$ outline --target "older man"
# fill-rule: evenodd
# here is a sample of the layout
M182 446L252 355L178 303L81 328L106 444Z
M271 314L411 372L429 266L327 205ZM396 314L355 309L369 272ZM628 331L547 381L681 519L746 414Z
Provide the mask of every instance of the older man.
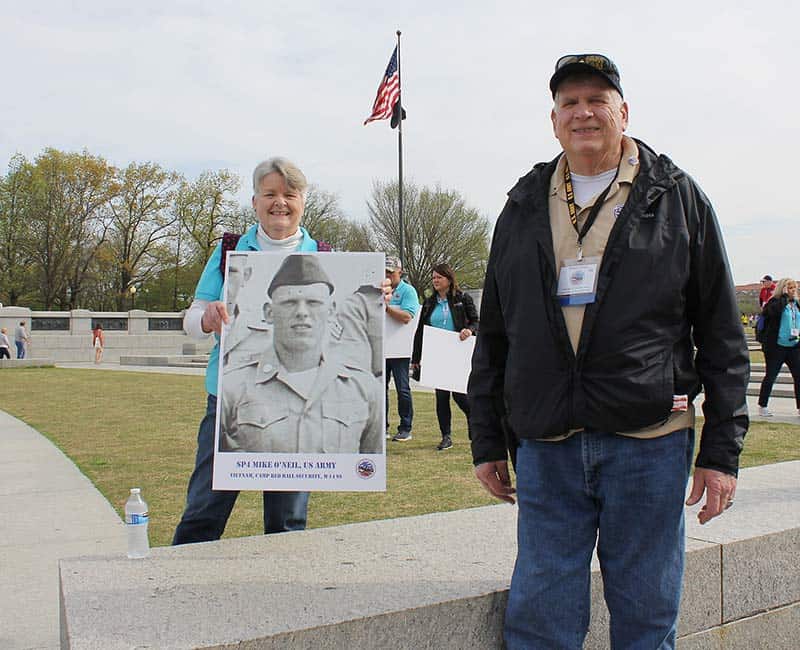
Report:
M564 152L549 163L538 163L511 191L495 230L482 300L481 319L469 388L473 454L477 477L494 496L513 503L514 493L507 465L507 447L515 459L519 505L518 552L506 613L505 636L509 648L581 648L589 623L591 557L596 542L610 614L611 646L617 648L674 648L684 557L684 500L694 443L693 401L703 386L705 419L688 505L706 498L698 517L703 524L733 504L739 455L748 423L745 395L749 372L747 350L719 226L710 203L693 180L664 156L625 135L629 114L616 65L602 54L569 55L559 59L549 84L554 102L550 121Z
M397 395L397 407L400 420L397 429L397 433L390 439L395 442L403 442L412 440L413 404L409 378L410 357L386 358L385 371L386 393L386 414L387 438L389 438L388 391L390 381L393 376ZM387 317L404 326L409 326L420 307L416 289L402 279L402 264L398 258L386 257L385 274L391 285L392 295L386 310Z
M380 384L370 371L338 360L335 354L326 355L323 351L328 321L333 315L332 293L333 285L314 255L289 255L284 261L270 283L267 294L271 301L266 310L267 322L273 326L273 346L261 356L227 370L224 377L220 443L222 451L302 453L380 453L383 447Z

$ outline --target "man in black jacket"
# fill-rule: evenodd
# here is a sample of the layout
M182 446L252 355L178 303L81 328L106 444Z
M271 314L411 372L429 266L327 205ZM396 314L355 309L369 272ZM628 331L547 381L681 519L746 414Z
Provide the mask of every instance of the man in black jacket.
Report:
M496 225L482 299L481 318L469 387L473 457L478 478L494 496L513 504L515 491L519 497L518 552L506 616L505 635L508 648L580 648L588 628L590 562L596 540L614 647L673 648L684 559L684 497L694 445L694 397L705 390L704 419L689 506L706 498L698 517L703 524L733 504L739 455L748 423L745 395L750 365L721 234L711 204L693 180L664 156L624 134L629 118L616 65L602 54L562 56L551 79L553 131L565 151L553 161L536 165L512 190ZM516 459L517 490L511 486L506 452Z

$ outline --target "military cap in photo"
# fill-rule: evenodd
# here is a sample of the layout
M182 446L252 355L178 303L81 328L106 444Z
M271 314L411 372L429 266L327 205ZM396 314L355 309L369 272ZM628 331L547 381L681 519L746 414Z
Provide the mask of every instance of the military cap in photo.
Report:
M295 286L322 283L327 285L331 294L334 290L334 286L320 264L316 255L293 254L285 258L270 284L266 294L271 297L274 290L281 286L290 285Z

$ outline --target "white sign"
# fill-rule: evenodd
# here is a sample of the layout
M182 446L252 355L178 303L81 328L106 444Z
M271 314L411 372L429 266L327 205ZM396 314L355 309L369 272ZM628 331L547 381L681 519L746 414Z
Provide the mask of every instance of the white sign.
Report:
M434 388L460 393L466 393L468 380L471 369L471 361L475 343L475 336L470 336L462 342L459 337L459 333L424 325L420 384Z
M413 341L418 324L421 311L419 307L416 313L410 322L406 324L402 324L390 316L385 316L384 345L384 350L385 358L411 358L413 349Z
M382 358L384 306L380 287L384 276L383 253L276 253L231 251L228 255L224 299L233 318L222 330L213 479L213 490L384 491L386 487L385 432L385 393Z

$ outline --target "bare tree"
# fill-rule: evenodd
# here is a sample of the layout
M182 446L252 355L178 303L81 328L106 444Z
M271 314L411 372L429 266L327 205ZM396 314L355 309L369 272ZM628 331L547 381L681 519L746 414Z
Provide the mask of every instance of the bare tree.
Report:
M476 210L467 206L459 193L453 190L421 188L412 183L404 183L403 200L404 268L410 282L420 294L431 288L431 269L434 264L446 262L452 265L460 285L466 288L476 288L482 285L487 260L490 229L489 221ZM399 253L400 237L400 222L398 208L398 183L375 181L370 199L367 204L376 249L395 255Z

